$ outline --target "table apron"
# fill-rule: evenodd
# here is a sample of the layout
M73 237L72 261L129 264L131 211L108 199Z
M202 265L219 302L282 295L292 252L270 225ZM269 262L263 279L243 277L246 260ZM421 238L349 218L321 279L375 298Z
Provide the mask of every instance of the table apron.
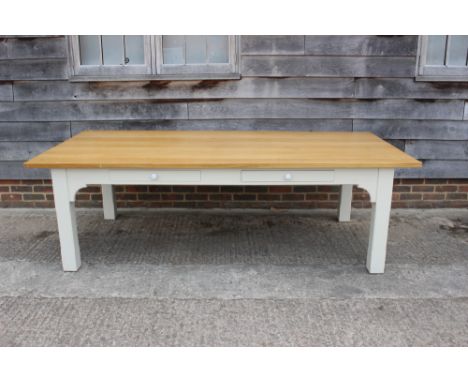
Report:
M69 200L74 202L76 192L80 189L92 185L347 185L356 185L366 190L370 195L371 201L375 201L379 169L312 169L308 170L286 169L251 170L237 169L187 169L182 170L160 169L51 169L52 173L65 175L67 180Z

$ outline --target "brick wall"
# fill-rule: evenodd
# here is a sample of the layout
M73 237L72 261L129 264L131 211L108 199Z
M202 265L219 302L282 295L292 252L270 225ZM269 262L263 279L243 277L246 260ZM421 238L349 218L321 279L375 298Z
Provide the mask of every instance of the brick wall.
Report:
M115 186L118 207L137 207L228 208L337 208L339 187L334 186L146 186ZM468 179L396 179L394 185L393 208L468 208ZM53 194L50 180L0 180L0 207L53 207ZM79 191L76 198L78 207L100 207L102 198L99 186L92 186ZM363 189L354 188L353 208L369 208L368 194Z

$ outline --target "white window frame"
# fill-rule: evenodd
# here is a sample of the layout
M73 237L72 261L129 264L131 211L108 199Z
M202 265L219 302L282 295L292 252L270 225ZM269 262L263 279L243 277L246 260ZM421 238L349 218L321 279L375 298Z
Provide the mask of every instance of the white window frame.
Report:
M436 65L426 65L427 48L428 40L428 36L419 36L416 70L416 81L457 81L459 82L468 81L468 67L452 67Z
M124 81L147 80L164 80L168 79L175 80L232 79L239 79L239 36L229 36L229 63L217 64L194 64L172 65L163 63L162 44L162 35L158 36L144 36L144 59L145 63L142 65L81 65L79 43L79 36L69 36L70 81L78 82L83 81Z

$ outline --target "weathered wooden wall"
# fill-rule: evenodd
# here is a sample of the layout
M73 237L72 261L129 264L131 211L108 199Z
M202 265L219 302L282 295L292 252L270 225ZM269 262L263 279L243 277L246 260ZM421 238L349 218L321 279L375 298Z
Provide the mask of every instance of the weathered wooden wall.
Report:
M468 83L414 82L417 46L417 36L242 36L240 67L242 79L225 81L169 81L72 83L68 81L66 37L45 36L33 38L0 38L0 179L48 178L48 170L23 170L22 161L84 129L239 129L372 131L425 162L422 169L398 171L400 177L451 178L468 178Z

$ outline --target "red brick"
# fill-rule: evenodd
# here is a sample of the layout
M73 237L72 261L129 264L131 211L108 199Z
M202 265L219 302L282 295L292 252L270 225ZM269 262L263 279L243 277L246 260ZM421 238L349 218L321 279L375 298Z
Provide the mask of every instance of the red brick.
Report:
M192 200L197 201L208 200L208 194L192 193L187 193L185 196L185 200Z
M172 192L172 186L167 186L165 185L161 186L157 185L159 186L149 186L148 189L149 192Z
M436 186L435 189L436 192L456 192L458 187L454 185L443 185L441 186Z
M173 200L171 201L179 200L183 200L183 194L177 194L171 193L173 194L161 194L162 201L163 200Z
M263 201L279 201L281 198L281 194L272 194L266 193L268 194L259 194L258 196L258 200Z
M18 201L22 200L22 195L20 194L16 194L6 193L1 195L1 200L4 201Z
M126 186L126 192L138 193L141 192L148 192L148 186L144 185L128 185L130 186Z
M45 195L44 194L36 193L31 193L33 194L25 193L27 194L23 194L23 200L27 201L30 200L43 200L45 199Z
M197 192L204 193L215 193L220 191L220 187L218 186L197 186Z
M52 193L53 191L53 190L52 186L48 185L37 185L33 187L33 191L35 192L48 193Z
M328 198L328 194L324 193L309 193L311 194L307 194L306 197L307 200L327 200Z
M423 194L423 200L444 200L445 198L445 194L443 193L426 193L428 194Z
M294 193L288 193L282 195L282 200L287 201L299 201L304 200L304 194Z
M256 195L254 194L234 194L233 197L234 201L251 201L256 200Z
M447 199L450 200L467 200L467 194L465 193L447 193Z
M422 200L422 194L418 193L401 193L400 196L400 200L407 200L405 201L412 200Z
M142 194L138 194L138 199L141 200L153 201L156 200L161 200L161 194L155 193L140 193Z
M401 182L401 184L411 184L409 185L418 184L422 184L424 183L424 179L402 179Z
M412 186L412 191L415 192L433 192L434 190L434 186L424 185L415 185L417 186Z
M173 186L173 192L187 193L191 192L195 192L195 187L193 186Z
M269 190L270 192L279 193L285 193L292 192L292 187L290 186L269 186Z
M10 188L12 192L31 192L33 191L33 187L29 186L11 186Z
M216 194L210 194L209 197L210 200L218 201L222 200L226 201L227 200L232 200L232 194L226 193L218 193Z

